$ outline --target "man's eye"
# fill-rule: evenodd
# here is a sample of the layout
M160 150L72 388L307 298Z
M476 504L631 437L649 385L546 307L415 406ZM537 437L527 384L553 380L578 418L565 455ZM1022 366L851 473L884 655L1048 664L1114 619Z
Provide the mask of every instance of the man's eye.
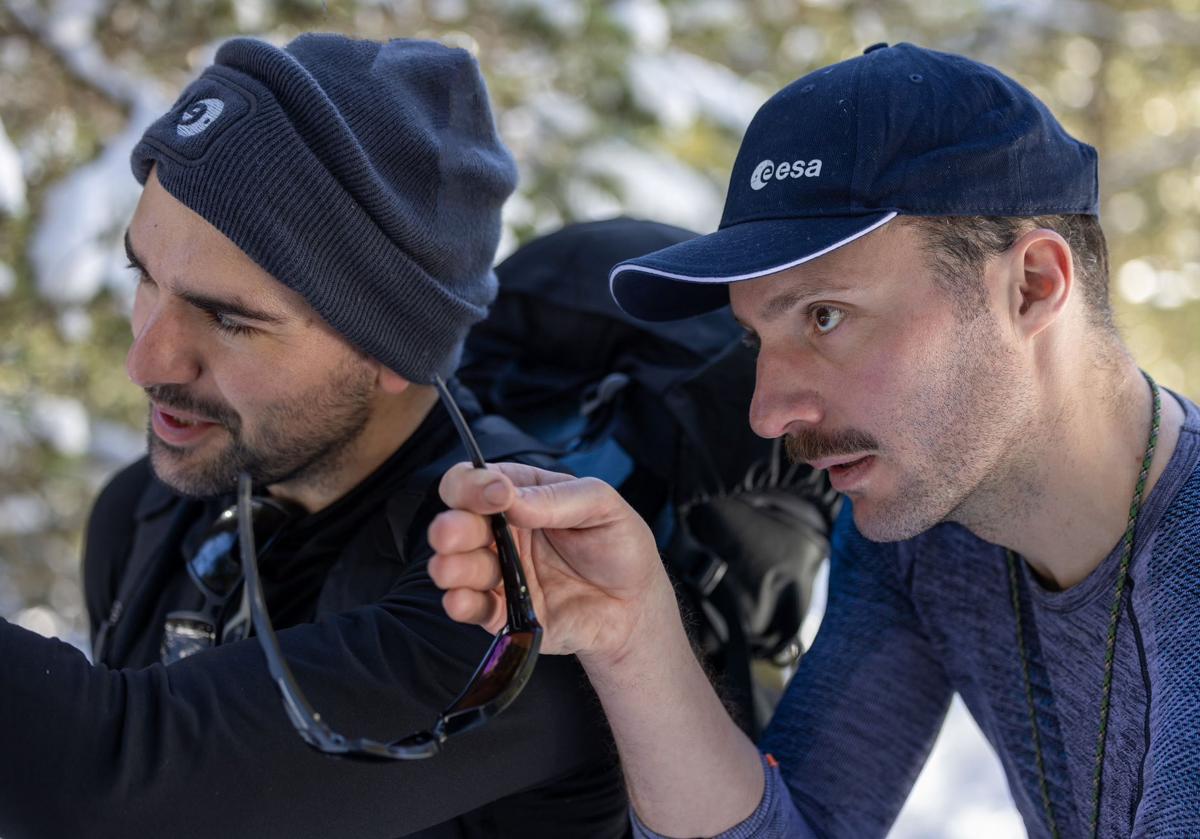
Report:
M818 305L811 308L809 313L816 330L822 334L827 334L837 327L845 316L845 311L829 305Z
M255 331L253 328L232 319L227 315L218 311L210 311L206 310L206 314L212 327L217 331L224 334L235 336L248 334Z
M128 262L126 267L135 273L139 284L145 284L153 282L140 265L133 262Z

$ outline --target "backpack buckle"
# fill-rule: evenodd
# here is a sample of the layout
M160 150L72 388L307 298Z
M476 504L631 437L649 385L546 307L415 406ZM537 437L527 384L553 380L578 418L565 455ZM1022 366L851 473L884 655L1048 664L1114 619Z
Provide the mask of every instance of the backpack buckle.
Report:
M703 596L708 597L723 580L729 568L729 564L714 553L706 552L704 565L694 572L688 575L688 582L698 590Z
M629 384L630 378L626 373L614 372L606 375L603 379L596 383L583 394L581 402L580 413L586 417L590 416L603 406L613 401Z

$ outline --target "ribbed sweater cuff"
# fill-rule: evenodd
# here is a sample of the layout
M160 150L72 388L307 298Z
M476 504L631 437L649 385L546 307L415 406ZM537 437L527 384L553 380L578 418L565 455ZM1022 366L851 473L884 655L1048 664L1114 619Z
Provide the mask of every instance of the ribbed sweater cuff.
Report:
M790 797L777 765L764 756L762 762L764 773L764 794L756 810L745 820L718 835L713 839L816 839L816 834L796 809ZM630 814L635 839L670 839L666 836L654 832L645 826L631 807Z

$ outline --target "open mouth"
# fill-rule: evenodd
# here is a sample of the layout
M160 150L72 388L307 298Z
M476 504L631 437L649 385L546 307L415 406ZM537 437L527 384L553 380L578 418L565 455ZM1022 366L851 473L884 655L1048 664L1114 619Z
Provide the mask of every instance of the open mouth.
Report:
M866 455L855 460L829 466L828 470L831 482L835 489L842 492L847 491L860 483L875 461L875 455Z
M203 421L186 419L171 414L164 411L162 415L165 421L173 426L182 428L193 427L201 423Z
M151 425L154 432L163 442L176 446L188 445L197 441L218 424L195 417L183 416L152 404L151 409Z

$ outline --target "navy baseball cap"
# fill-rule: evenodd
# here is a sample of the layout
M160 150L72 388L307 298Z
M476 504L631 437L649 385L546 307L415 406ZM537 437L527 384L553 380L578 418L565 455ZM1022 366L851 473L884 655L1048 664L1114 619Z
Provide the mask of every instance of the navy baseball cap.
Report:
M1098 214L1097 152L1068 135L1044 104L1021 85L991 67L966 58L902 43L869 47L861 56L815 71L783 88L762 106L748 127L734 165L719 230L616 265L610 274L610 291L625 312L645 320L668 320L696 315L728 304L728 283L760 277L818 258L903 215L1038 216L1060 214Z

